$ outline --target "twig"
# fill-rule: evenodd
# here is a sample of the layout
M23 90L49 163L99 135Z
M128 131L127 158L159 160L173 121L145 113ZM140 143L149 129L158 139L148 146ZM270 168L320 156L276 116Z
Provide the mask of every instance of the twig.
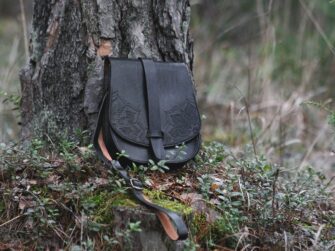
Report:
M48 225L55 233L64 243L65 241L62 237L61 233L65 234L65 236L67 236L62 230L60 234L59 231L58 233L59 229L55 227L52 227L49 223Z
M320 235L322 231L325 226L326 225L321 225L318 230L316 234L315 233L315 237L313 241L313 246L315 247L317 245Z
M324 189L323 190L329 187L329 186L333 181L334 179L335 181L335 176L332 176L329 180L324 187Z
M279 137L279 146L280 146L284 145L285 137L286 139L286 134L284 135L285 132L282 118L283 118L282 114L282 110L283 106L280 107L279 125L279 131L278 129ZM279 149L279 154L280 166L283 166L284 162L284 149L285 148L281 147Z
M309 157L313 150L315 146L321 138L321 137L324 133L326 130L328 126L328 124L325 124L319 133L310 146L308 150L305 154L302 160L298 170L301 170L306 162L307 158Z
M54 148L56 148L56 145L55 144L47 133L45 133L45 135L48 139L50 143L51 143Z
M81 217L80 222L81 223L80 226L80 242L81 248L83 245L83 237L84 227L83 223L84 225L83 220L83 213L81 213Z
M72 244L73 236L74 232L76 229L76 224L74 224L74 225L71 232L69 237L67 246L66 246L65 250L68 250L69 248Z
M272 215L273 219L275 216L276 211L275 213L276 205L275 207L276 199L275 201L276 190L276 186L279 174L279 169L277 169L275 173L275 177L273 182L272 191Z
M248 237L248 233L242 233L236 245L235 251L237 251L240 244L244 238ZM243 250L245 249L244 247Z
M233 85L233 87L237 89L241 96L241 100L243 100L245 107L248 120L249 130L252 143L253 147L253 150L256 158L257 158L256 145L254 136L251 121L250 111L249 108L249 104L246 97L244 96L242 92L238 87L239 86ZM244 109L242 108L239 113Z
M23 216L24 215L17 215L17 216L6 222L0 225L0 228L10 223Z
M245 198L242 185L240 177L238 179L239 187L241 192L242 198L242 199L245 203Z
M315 18L312 13L309 9L304 1L305 0L299 0L299 2L310 19L321 36L329 48L333 55L335 55L335 49L331 42L320 25Z
M255 158L257 158L256 144L254 135L251 122L249 107L250 96L251 88L251 52L250 45L249 43L248 54L248 92L248 96L247 100L244 96L245 105L246 107L246 111L248 119L248 124L253 147Z
M248 244L241 249L241 251L245 251L248 250L249 247L250 249L251 245L250 243ZM236 250L237 250L237 249L236 248Z
M267 12L268 14L271 13L271 12L273 8L273 0L270 0L268 7L268 11Z
M248 192L246 190L247 198L247 211L249 212L251 205L250 196Z

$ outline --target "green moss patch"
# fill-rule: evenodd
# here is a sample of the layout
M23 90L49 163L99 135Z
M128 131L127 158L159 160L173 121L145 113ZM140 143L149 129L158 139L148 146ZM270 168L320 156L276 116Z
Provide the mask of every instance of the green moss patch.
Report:
M106 224L111 223L113 217L112 212L112 208L116 206L123 206L135 208L139 205L129 196L131 195L121 193L115 194L105 191L93 195L84 200L82 204L85 209L89 211L92 217L92 220L98 223L102 223Z
M172 200L161 191L157 190L144 190L144 194L153 202L158 205L176 212L184 215L188 215L192 213L192 208L180 202Z

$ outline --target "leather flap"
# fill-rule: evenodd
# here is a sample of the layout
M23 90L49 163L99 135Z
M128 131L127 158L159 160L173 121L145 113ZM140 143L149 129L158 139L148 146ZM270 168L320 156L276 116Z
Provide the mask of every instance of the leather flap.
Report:
M109 104L109 121L113 131L121 137L126 140L140 145L149 146L148 129L148 122L146 100L145 80L143 68L141 62L135 59L118 59L110 58L110 66L109 86L111 95ZM200 131L200 118L196 103L195 94L192 79L187 67L184 63L167 63L155 62L155 66L157 71L157 79L159 87L159 94L160 114L163 137L163 143L165 147L181 144L190 140L197 136Z

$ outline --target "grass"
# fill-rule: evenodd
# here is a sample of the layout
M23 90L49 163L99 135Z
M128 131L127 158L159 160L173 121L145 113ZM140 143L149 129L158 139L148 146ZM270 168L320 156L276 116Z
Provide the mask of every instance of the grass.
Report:
M333 107L332 99L334 95L332 67L334 61L332 45L334 42L335 34L330 25L334 21L335 5L327 1L320 2L300 1L253 1L242 0L238 1L214 1L210 4L197 0L192 9L192 33L195 38L195 56L194 71L201 111L208 118L203 121L203 133L207 140L215 140L240 149L252 141L249 135L249 120L251 123L257 150L263 153L272 162L288 166L312 165L332 177L334 160L330 154L329 149L333 149L333 138L328 136L332 131L326 122L327 112L307 108L302 104L309 100L326 101ZM217 17L216 22L211 21L213 16ZM249 107L244 104L248 101ZM306 151L311 152L306 156Z
M269 247L287 248L291 250L330 250L335 247L334 232L335 225L333 196L329 181L321 173L315 172L312 168L302 171L277 166L270 163L260 156L255 158L251 149L237 156L229 152L228 148L220 143L214 142L204 144L198 158L185 169L177 172L165 173L158 171L146 171L146 177L150 180L151 187L146 192L147 196L156 202L169 208L184 213L191 232L185 247L188 250L214 250L226 248L250 250L257 247L261 250L273 250ZM138 208L138 204L128 195L122 181L107 170L97 161L89 148L85 152L79 142L63 142L59 145L49 146L43 141L35 139L29 149L24 150L17 146L1 144L0 162L1 180L0 207L0 246L5 248L39 250L55 247L71 250L77 246L85 250L102 250L108 247L121 248L119 238L131 238L132 234L139 231L125 230L116 234L113 230L113 216L111 212L113 207L133 207ZM85 225L77 224L85 216ZM135 229L144 227L138 223Z

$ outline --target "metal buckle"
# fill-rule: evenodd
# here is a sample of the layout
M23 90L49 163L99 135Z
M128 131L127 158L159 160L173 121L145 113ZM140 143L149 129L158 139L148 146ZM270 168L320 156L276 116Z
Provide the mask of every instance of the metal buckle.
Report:
M130 178L129 180L131 187L137 190L141 190L139 191L143 190L142 184L141 181L135 178ZM137 182L141 184L141 186L136 186L134 182Z

